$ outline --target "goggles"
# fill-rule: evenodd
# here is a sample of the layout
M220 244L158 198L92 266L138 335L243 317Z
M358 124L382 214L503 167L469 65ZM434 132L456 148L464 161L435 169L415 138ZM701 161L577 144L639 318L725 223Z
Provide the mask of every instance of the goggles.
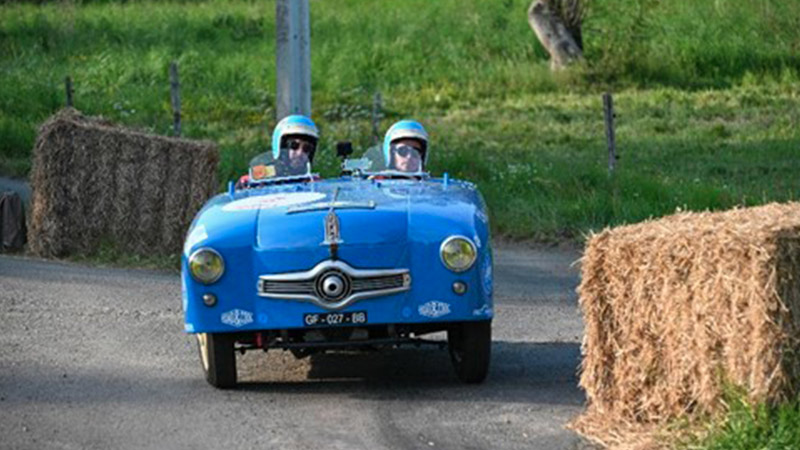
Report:
M421 150L410 145L404 144L400 144L392 147L394 153L402 157L408 157L414 152L421 157Z
M286 147L291 150L301 150L305 153L312 153L315 149L315 144L304 140L294 138L296 139L287 139L286 143Z

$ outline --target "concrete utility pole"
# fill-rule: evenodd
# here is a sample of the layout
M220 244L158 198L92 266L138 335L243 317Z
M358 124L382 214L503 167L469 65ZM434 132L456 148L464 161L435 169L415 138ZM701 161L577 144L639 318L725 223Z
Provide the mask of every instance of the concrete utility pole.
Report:
M289 114L298 114L311 115L311 97L310 86L311 80L309 8L309 0L276 0L276 68L277 74L276 119L280 120Z

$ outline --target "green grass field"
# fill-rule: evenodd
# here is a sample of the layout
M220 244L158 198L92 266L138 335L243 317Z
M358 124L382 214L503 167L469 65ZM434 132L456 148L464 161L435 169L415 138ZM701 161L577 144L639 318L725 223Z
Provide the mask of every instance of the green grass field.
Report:
M800 111L800 2L725 0L711 2L635 0L590 1L584 36L587 65L554 77L549 71L546 56L526 22L527 0L415 0L391 3L365 0L312 1L312 112L324 135L318 169L327 177L337 174L334 142L347 139L363 149L371 140L370 109L375 91L384 97L383 131L396 119L414 117L426 123L433 138L430 170L477 182L489 203L495 235L547 241L577 238L589 230L686 209L716 209L794 199L800 194ZM185 136L215 140L222 148L221 181L242 174L250 157L268 148L268 136L274 124L274 2L212 1L204 2L55 2L42 5L0 5L0 172L26 176L37 125L64 104L64 76L73 77L76 105L81 111L166 135L171 128L168 76L169 61L180 63ZM606 89L615 93L620 161L615 177L608 177L601 95Z

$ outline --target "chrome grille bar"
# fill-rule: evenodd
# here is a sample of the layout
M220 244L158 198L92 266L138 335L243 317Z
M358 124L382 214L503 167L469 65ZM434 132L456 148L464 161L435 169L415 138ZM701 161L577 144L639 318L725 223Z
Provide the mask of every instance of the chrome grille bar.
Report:
M327 260L320 263L309 271L278 274L260 275L258 283L258 295L264 297L309 302L330 310L339 310L360 300L402 292L409 290L411 286L411 279L408 269L386 269L366 270L353 268L341 260ZM318 287L320 280L333 271L347 277L352 286L348 295L339 301L327 301L321 297Z

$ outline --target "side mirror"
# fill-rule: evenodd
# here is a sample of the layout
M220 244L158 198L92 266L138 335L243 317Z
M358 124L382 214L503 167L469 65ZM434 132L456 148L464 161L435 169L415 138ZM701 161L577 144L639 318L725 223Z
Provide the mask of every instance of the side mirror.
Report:
M343 141L341 142L337 142L336 146L337 156L341 158L345 158L353 153L352 143L349 141Z

